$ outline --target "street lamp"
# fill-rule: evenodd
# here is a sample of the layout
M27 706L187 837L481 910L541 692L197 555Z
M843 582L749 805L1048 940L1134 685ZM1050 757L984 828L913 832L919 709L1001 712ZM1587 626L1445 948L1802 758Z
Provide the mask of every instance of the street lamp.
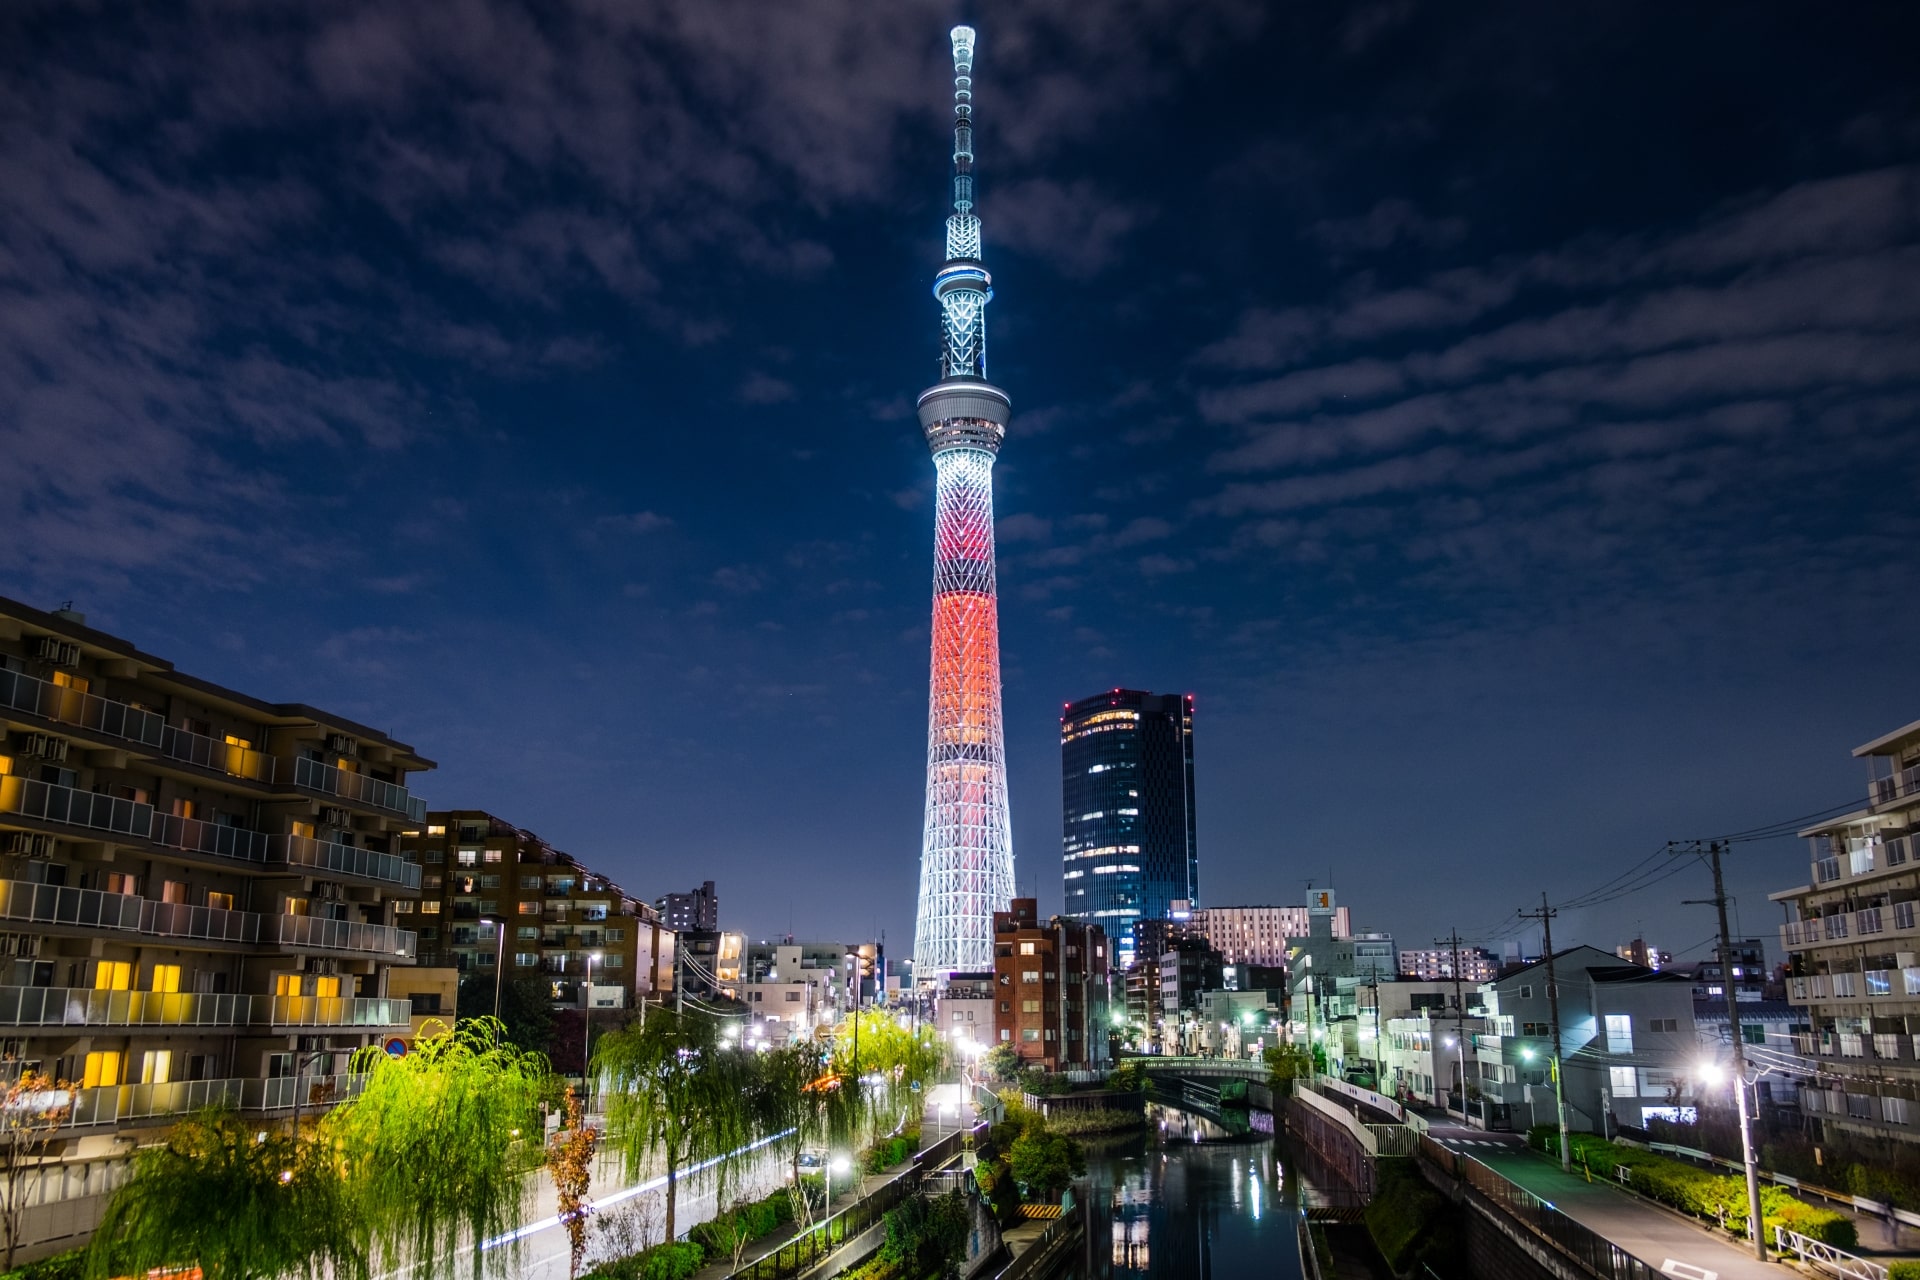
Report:
M850 1168L850 1163L846 1156L834 1156L829 1163L827 1173L826 1204L825 1217L831 1218L832 1181L834 1174L846 1174Z
M493 924L496 931L496 976L493 1016L497 1022L500 1016L502 985L504 966L504 943L507 921L505 917L494 915L481 915L480 921Z
M602 958L600 952L589 952L586 957L583 1017L583 1091L590 1103L591 1099L590 1052L590 1018L593 999L591 974L594 963Z

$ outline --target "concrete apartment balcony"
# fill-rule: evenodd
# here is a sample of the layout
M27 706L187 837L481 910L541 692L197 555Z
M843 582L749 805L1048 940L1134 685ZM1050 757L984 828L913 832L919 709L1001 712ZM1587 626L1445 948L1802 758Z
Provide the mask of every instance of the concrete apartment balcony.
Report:
M210 1106L232 1107L244 1113L259 1114L291 1110L297 1094L303 1108L324 1108L357 1095L365 1087L365 1075L334 1075L267 1079L226 1079L154 1084L130 1084L81 1089L74 1092L74 1106L67 1127L78 1128L114 1125L129 1121L183 1116Z
M258 864L269 861L272 837L262 833L231 826L156 812L151 820L149 839L154 844L181 851Z
M254 912L185 904L143 900L140 929L142 933L160 937L227 944L257 944L262 938L262 916Z
M169 993L61 988L0 986L0 1027L206 1027L229 1028L244 1026L255 1020L254 996L227 994Z
M269 784L274 781L276 761L262 752L169 725L156 713L93 694L53 684L19 672L0 672L0 708L25 714L56 727L71 728L138 747L180 763L241 780Z
M15 776L0 776L0 812L38 821L141 840L150 839L155 811L151 805Z
M269 923L262 931L264 941L292 950L322 950L350 952L382 956L397 962L413 963L417 955L417 934L390 926L301 915L277 915L266 918Z
M345 771L320 761L299 758L294 761L293 782L296 787L326 797L339 799L405 818L416 824L424 822L427 809L424 800L412 796L405 787L364 774Z
M47 926L68 926L76 928L139 932L144 900L135 896L18 881L0 881L0 920Z
M1920 939L1920 903L1902 902L1850 912L1840 912L1806 920L1786 922L1779 930L1783 947L1789 950L1802 950L1839 945L1862 939Z
M1896 772L1887 777L1870 779L1868 792L1870 805L1877 807L1920 793L1920 765L1914 765Z
M416 891L421 887L422 873L420 866L396 855L293 835L267 837L268 860L296 867L378 881Z
M220 993L178 993L0 986L0 1027L244 1028L251 1026L278 1028L400 1029L410 1025L411 1001L391 998L287 996L278 997Z

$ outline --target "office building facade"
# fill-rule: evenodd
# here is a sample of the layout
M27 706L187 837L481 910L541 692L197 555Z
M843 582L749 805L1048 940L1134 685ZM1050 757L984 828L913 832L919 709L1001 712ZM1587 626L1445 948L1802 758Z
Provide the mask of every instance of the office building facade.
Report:
M73 1084L71 1112L27 1179L23 1259L51 1251L91 1230L136 1148L187 1113L217 1103L263 1119L326 1106L357 1091L346 1065L355 1049L412 1034L412 1000L390 994L389 973L417 961L417 936L406 925L421 882L395 841L425 810L408 785L433 763L387 734L303 704L273 703L186 674L124 640L85 626L84 616L0 600L0 900L6 969L0 975L0 1032L7 1071L34 1070Z
M1063 824L1063 869L1066 913L1098 923L1115 942L1115 968L1123 969L1134 961L1133 924L1142 919L1167 919L1199 909L1200 900L1194 789L1193 698L1117 689L1067 705L1061 717Z
M1476 984L1491 981L1498 976L1500 965L1499 958L1482 947L1472 946L1455 949L1449 946L1423 949L1404 949L1399 952L1398 969L1401 976L1424 980L1449 979L1457 978L1466 983Z

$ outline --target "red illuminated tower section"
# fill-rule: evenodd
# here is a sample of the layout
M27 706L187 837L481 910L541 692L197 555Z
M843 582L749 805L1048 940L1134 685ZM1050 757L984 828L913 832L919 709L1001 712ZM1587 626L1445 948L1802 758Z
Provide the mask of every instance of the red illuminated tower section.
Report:
M923 984L953 971L989 971L993 962L993 913L1008 909L1014 886L1002 724L991 472L1010 416L1009 397L986 380L984 313L993 290L981 257L980 221L973 211L971 76L975 32L964 25L951 31L955 73L954 184L952 213L946 221L946 259L933 288L942 310L942 379L919 397L919 418L933 455L937 480L927 787L915 949L915 979Z

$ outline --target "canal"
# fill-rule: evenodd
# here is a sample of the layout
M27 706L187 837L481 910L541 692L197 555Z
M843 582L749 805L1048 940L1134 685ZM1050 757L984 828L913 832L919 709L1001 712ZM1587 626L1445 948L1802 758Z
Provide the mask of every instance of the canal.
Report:
M1150 1132L1141 1136L1087 1142L1088 1176L1075 1190L1086 1189L1087 1231L1085 1252L1074 1268L1062 1273L1076 1280L1208 1280L1253 1277L1293 1280L1300 1276L1293 1188L1279 1147L1272 1137L1232 1139L1208 1120L1168 1106L1149 1105Z

